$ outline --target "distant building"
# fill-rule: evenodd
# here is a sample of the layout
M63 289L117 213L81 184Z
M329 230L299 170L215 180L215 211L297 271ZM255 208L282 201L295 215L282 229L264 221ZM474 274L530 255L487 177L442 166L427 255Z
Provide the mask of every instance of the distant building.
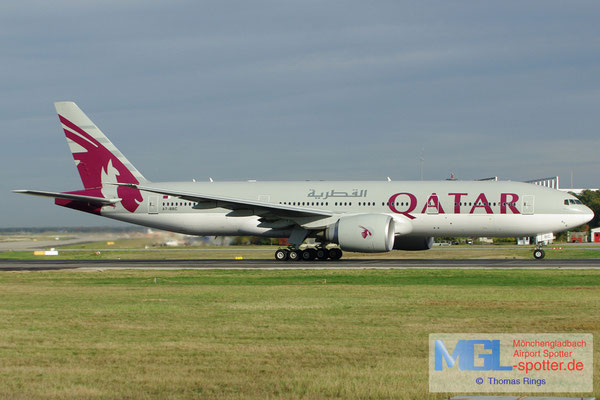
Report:
M584 243L589 241L589 236L588 232L573 232L569 231L568 233L567 231L567 242L572 243Z
M551 188L566 192L571 192L577 195L586 190L594 190L592 191L600 190L599 188L560 188L559 183L559 176L543 178L526 181L524 183L529 183L537 185Z
M561 188L560 191L567 192L571 192L577 195L581 194L583 191L588 190L595 191L600 190L600 188L569 188L571 189L565 188Z
M591 229L590 236L590 241L596 243L600 243L600 228L593 228L595 229Z
M543 178L527 181L525 181L525 183L529 183L541 186L557 189L559 189L559 178L560 177L557 176L553 177Z

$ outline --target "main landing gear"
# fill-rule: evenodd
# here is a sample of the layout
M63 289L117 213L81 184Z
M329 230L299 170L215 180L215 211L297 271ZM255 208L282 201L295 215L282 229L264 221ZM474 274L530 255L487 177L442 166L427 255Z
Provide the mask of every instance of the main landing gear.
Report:
M339 260L343 254L341 249L337 248L332 248L328 249L324 247L300 249L291 247L293 248L279 249L275 252L275 259L278 261L310 261L319 260L323 261L328 259L335 260Z

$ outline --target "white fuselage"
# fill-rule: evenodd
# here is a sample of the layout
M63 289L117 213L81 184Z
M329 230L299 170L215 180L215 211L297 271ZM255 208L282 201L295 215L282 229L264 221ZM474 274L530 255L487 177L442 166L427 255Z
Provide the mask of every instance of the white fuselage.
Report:
M457 181L417 182L322 182L246 182L214 183L184 182L152 183L152 186L170 190L211 194L306 208L331 211L333 215L327 218L306 218L296 219L306 229L319 230L331 224L344 215L361 214L388 214L405 226L410 225L410 230L397 233L419 236L525 236L562 231L585 223L593 217L593 212L584 205L575 203L573 196L556 190L521 182L473 182ZM271 222L257 214L252 208L234 210L222 208L214 201L197 202L142 191L143 201L133 214L119 206L104 206L100 212L103 216L145 226L194 235L255 235L271 237L288 237L291 229L282 221Z

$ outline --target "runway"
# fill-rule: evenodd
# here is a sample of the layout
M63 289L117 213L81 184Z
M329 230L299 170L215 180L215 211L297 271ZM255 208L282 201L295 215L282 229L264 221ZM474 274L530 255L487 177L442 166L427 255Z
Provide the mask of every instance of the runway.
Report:
M600 258L592 259L548 259L544 260L526 259L430 259L426 260L412 259L344 259L337 261L289 262L281 262L273 260L252 260L206 259L163 260L147 259L123 260L18 260L0 259L0 271L26 271L81 270L149 269L158 270L200 269L289 270L301 269L312 270L329 269L333 270L340 269L600 269Z

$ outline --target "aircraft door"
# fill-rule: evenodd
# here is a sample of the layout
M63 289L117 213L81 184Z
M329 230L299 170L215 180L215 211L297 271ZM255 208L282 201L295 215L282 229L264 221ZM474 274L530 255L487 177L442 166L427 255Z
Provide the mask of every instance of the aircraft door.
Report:
M523 205L522 214L526 215L530 215L534 214L534 196L532 195L524 195L523 198Z
M439 214L439 210L440 206L439 201L437 194L433 193L429 198L427 201L426 208L426 213L431 215L435 215Z
M148 213L151 214L158 214L158 203L159 201L158 196L149 196L148 203Z

